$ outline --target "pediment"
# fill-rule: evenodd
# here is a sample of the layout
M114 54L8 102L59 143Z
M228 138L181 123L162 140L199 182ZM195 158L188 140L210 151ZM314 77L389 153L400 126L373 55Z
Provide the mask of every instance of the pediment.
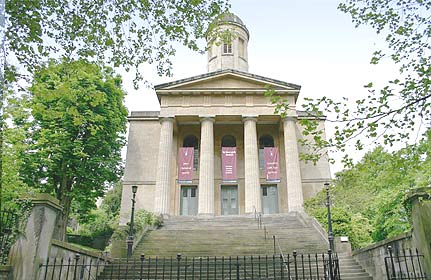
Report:
M267 90L268 86L278 91L295 92L299 92L300 86L260 76L234 70L223 70L176 81L156 86L156 92L160 93L163 92L173 92L180 91L178 92L197 91L246 91L263 91Z

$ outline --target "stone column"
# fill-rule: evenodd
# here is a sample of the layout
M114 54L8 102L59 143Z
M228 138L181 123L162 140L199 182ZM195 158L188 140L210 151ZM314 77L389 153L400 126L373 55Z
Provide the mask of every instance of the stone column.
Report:
M32 201L33 207L27 220L24 232L20 234L17 240L11 249L9 262L13 268L13 279L17 280L22 279L39 279L40 268L40 264L46 261L49 256L50 247L58 216L61 215L62 208L59 204L58 200L47 194L38 194Z
M160 214L169 214L170 198L171 169L171 163L173 151L173 130L174 118L160 118L161 127L160 138L158 154L157 173L156 178L155 201L154 208L155 213Z
M298 146L298 141L296 133L296 117L288 117L283 120L284 138L286 168L287 195L288 197L288 211L303 211L303 198L302 183L300 169Z
M214 215L214 134L213 129L214 117L201 117L201 134L200 153L199 178L198 201L198 215Z
M243 121L244 123L244 131L245 173L245 213L253 213L255 209L257 212L261 212L260 184L259 179L258 145L257 142L257 130L256 126L257 118L255 117L244 117Z

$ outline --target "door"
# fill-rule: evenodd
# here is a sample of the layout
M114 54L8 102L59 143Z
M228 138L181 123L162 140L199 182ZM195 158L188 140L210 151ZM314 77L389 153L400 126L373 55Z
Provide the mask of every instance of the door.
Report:
M180 211L180 215L188 216L197 215L198 205L197 191L197 187L195 186L182 186L181 189Z
M269 214L278 213L278 195L277 186L275 185L265 185L261 187L262 191L262 209L264 214Z
M238 190L237 186L221 186L221 214L224 215L235 215L239 213L238 208Z

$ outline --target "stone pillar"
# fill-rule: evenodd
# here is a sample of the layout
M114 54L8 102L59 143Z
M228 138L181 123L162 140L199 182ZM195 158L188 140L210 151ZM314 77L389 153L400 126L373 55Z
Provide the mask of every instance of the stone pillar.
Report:
M214 215L214 134L213 129L214 117L201 117L201 133L200 154L199 177L198 202L198 215Z
M245 173L245 213L253 213L255 209L257 212L261 212L260 184L259 179L258 145L257 142L257 130L256 126L257 118L255 117L244 117L243 121L244 123L244 131Z
M160 118L161 127L160 138L158 154L157 173L156 177L155 200L154 209L155 213L169 215L170 197L171 169L171 162L173 154L173 130L174 118Z
M303 198L302 183L300 169L298 146L298 141L296 133L296 117L288 117L283 120L284 138L286 168L287 195L288 197L288 211L303 211Z
M9 256L10 256L9 260L10 264L13 268L13 279L39 279L38 276L40 269L39 265L44 262L49 256L49 251L51 246L51 242L58 217L62 210L58 200L47 194L39 194L32 200L33 206L30 215L27 220L24 233L20 234L16 242L11 249Z

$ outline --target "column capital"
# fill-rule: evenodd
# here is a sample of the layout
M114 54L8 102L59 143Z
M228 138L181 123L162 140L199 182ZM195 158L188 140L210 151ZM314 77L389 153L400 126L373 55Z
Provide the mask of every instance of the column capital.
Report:
M215 116L213 115L200 115L199 118L201 123L205 121L208 121L215 122Z
M174 117L159 117L159 122L161 123L167 121L172 122L172 124L175 120Z
M258 116L256 115L243 115L242 118L242 122L245 122L250 120L251 121L257 122L257 120Z
M288 116L287 116L283 118L282 119L283 122L290 121L297 121L298 117L297 115L290 115Z

